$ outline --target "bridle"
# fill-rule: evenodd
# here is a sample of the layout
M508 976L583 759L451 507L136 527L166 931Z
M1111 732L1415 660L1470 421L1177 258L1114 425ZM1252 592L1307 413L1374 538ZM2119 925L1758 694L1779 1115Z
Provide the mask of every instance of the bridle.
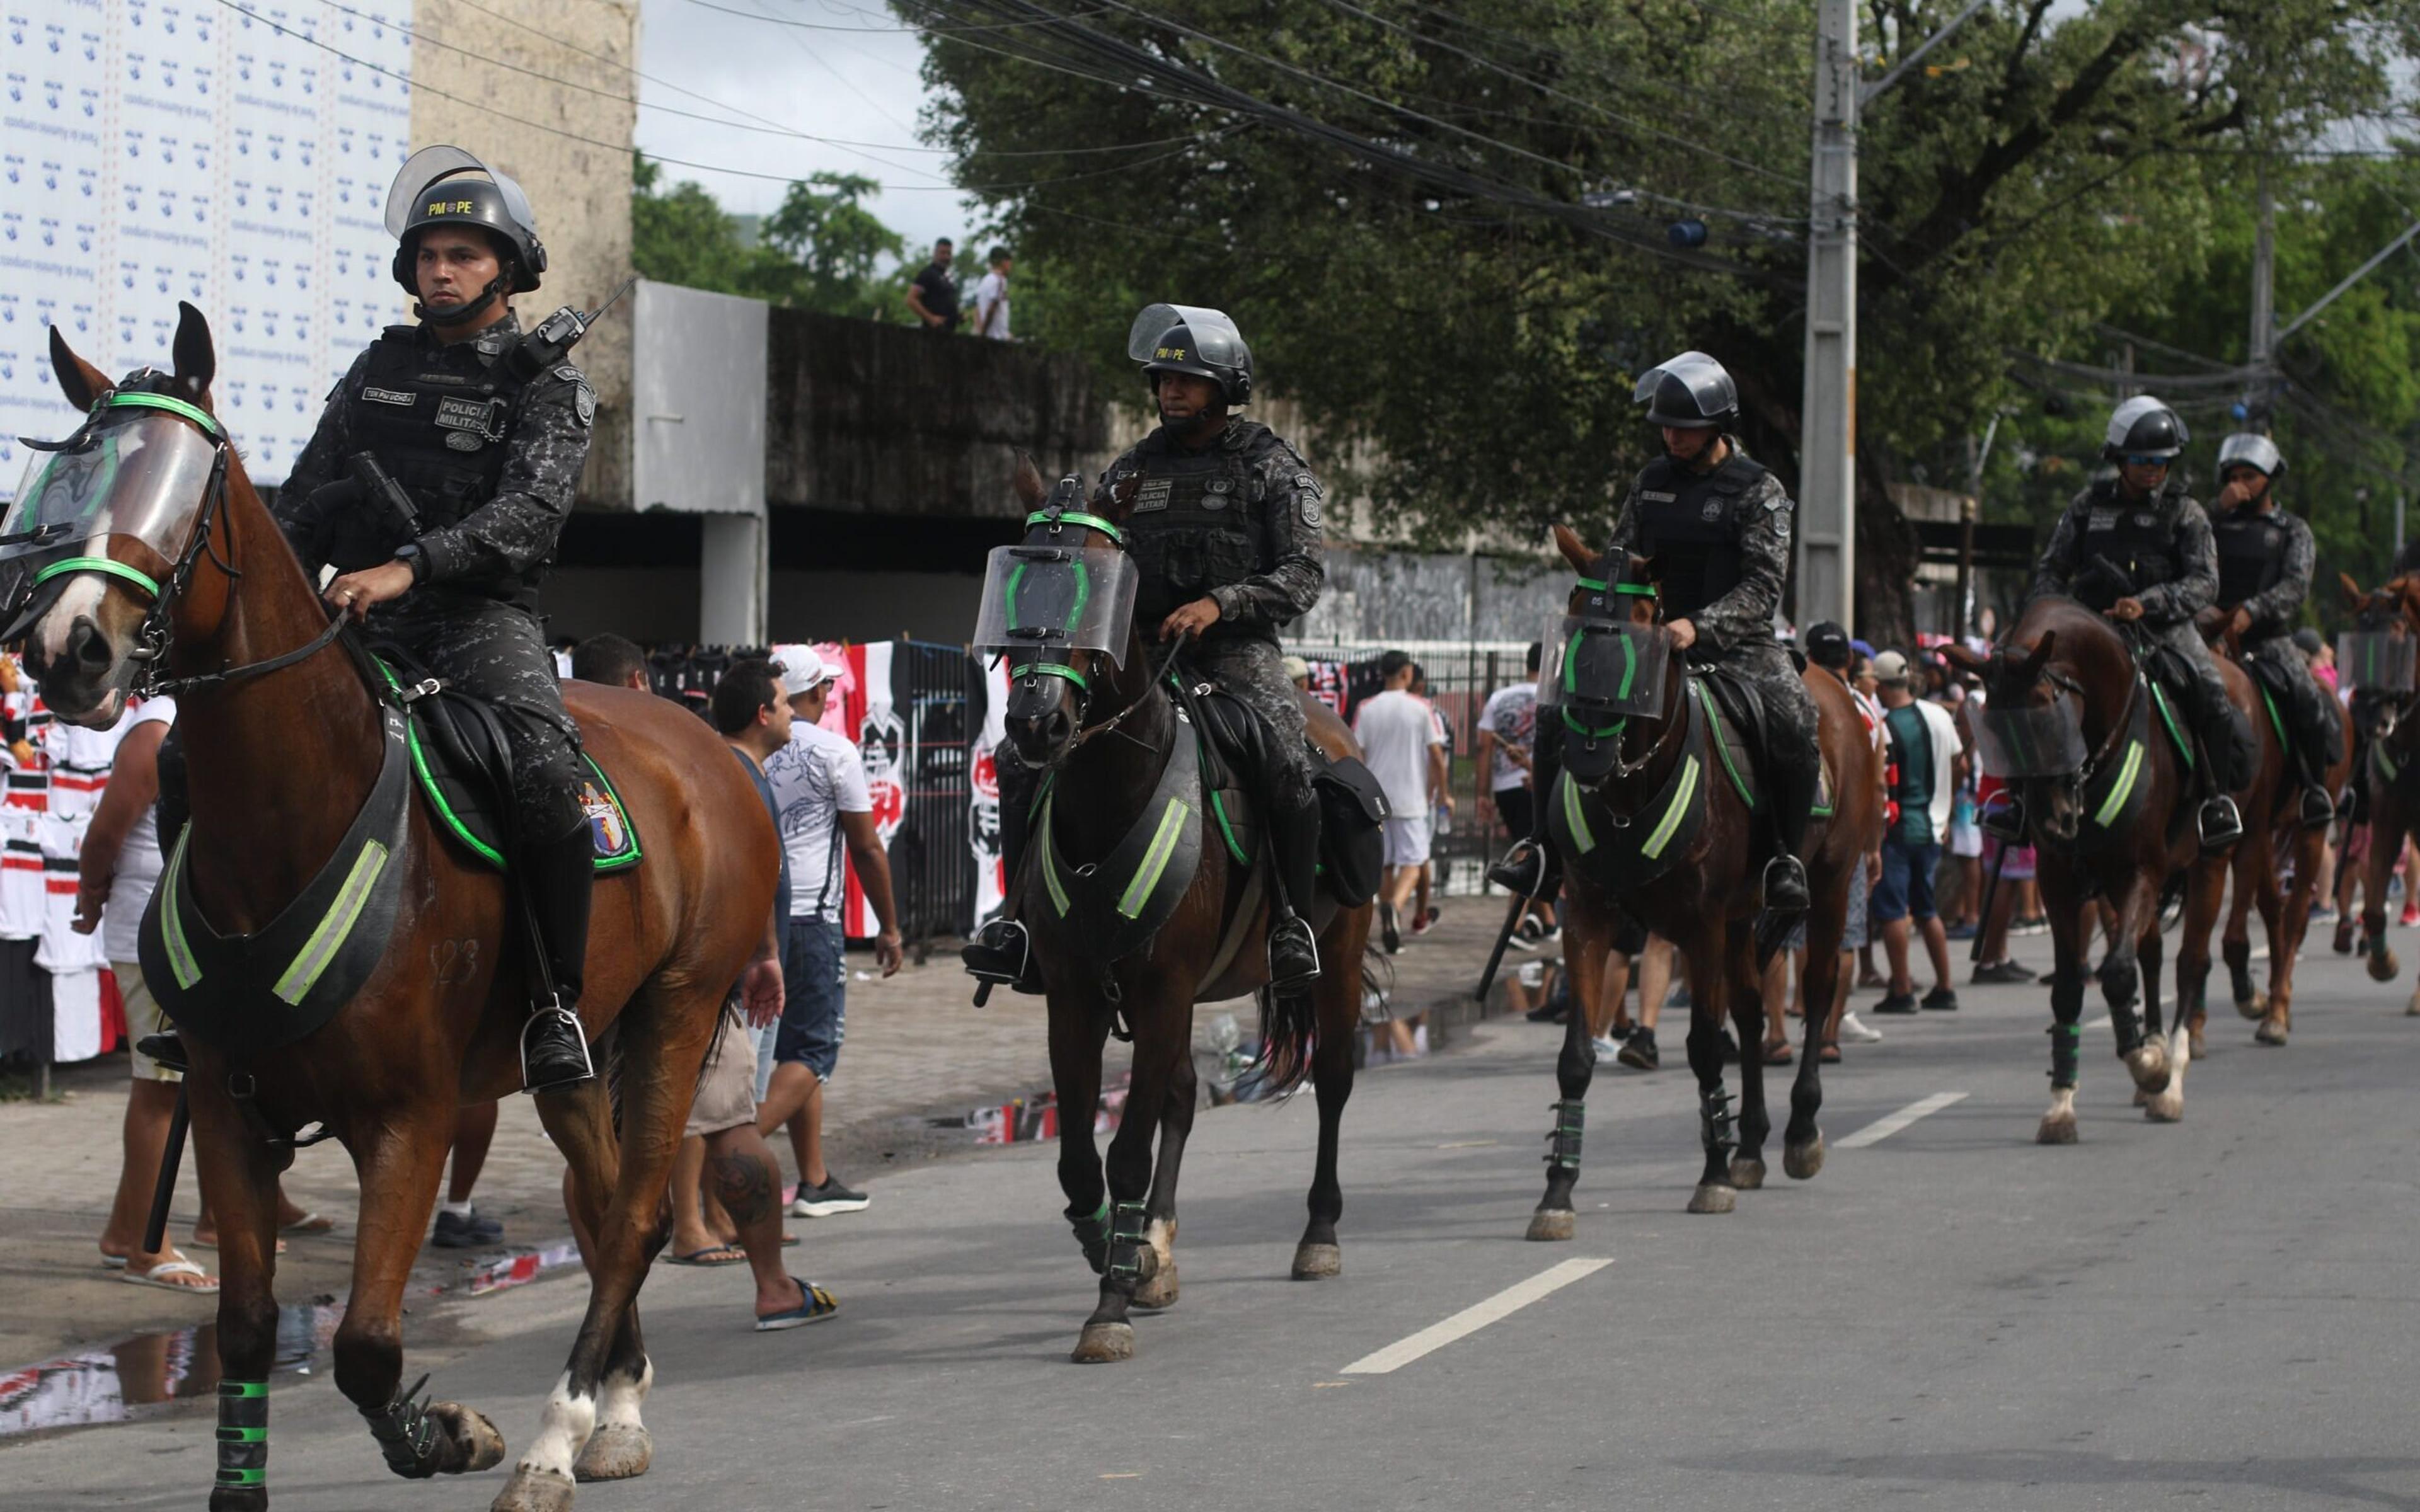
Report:
M84 425L64 442L28 442L37 450L64 451L74 447L104 412L114 409L140 408L164 412L194 425L213 446L213 459L192 535L172 566L165 583L113 557L78 554L46 564L31 578L18 610L21 614L46 583L85 572L113 577L146 594L151 601L126 657L143 668L133 690L139 697L178 696L273 672L310 658L334 642L346 625L342 614L302 647L263 659L186 678L171 679L158 675L173 641L173 615L205 556L228 582L230 610L243 577L240 569L220 552L212 538L225 507L232 444L225 428L206 409L167 393L120 385L95 401ZM147 369L133 376L129 382L160 382L160 376ZM0 545L25 544L23 539L8 539ZM39 538L41 529L26 534Z
M1055 677L1073 685L1077 731L1051 765L1061 765L1093 738L1113 732L1143 704L1188 638L1174 639L1150 670L1144 694L1115 714L1094 725L1083 724L1094 692L1090 679L1064 658L1073 654L1036 650L1032 660L1008 668L1012 682L1024 679L1030 687L1038 687L1040 677ZM1047 543L1053 537L1071 525L1105 535L1122 554L1129 551L1123 529L1101 516L1067 507L1054 499L1025 518L1030 536L1012 554L1041 560L1062 560L1070 548ZM1034 541L1032 532L1037 529L1047 532L1045 541ZM1079 572L1084 570L1080 560L1073 563ZM1061 485L1065 490L1072 479Z
M1653 738L1636 762L1623 758L1621 739L1629 720L1626 716L1603 728L1590 727L1575 717L1568 701L1558 705L1557 715L1567 735L1575 734L1584 739L1615 741L1614 762L1599 781L1624 780L1651 767L1679 729L1684 727L1689 687L1684 665L1677 671L1683 717L1662 719ZM1652 582L1612 581L1614 575L1600 560L1597 577L1580 576L1575 580L1575 592L1590 594L1601 602L1606 595L1644 596L1660 601L1660 593ZM1590 623L1584 621L1566 646L1563 658L1564 677L1569 681L1582 637L1590 632ZM1608 614L1602 624L1624 625Z

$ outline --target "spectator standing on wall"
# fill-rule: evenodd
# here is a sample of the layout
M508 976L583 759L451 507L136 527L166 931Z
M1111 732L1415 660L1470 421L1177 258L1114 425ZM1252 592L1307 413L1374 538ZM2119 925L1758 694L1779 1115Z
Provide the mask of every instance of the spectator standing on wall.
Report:
M954 243L946 237L936 241L930 264L916 275L906 295L909 309L926 328L947 332L954 331L962 320L958 286L950 270L954 255Z
M1389 954L1402 949L1401 912L1410 902L1431 850L1432 806L1440 801L1450 811L1443 737L1429 707L1409 691L1415 671L1411 657L1402 651L1389 651L1379 660L1382 691L1363 702L1354 717L1354 733L1364 752L1364 759L1385 792L1390 814L1385 824L1385 876L1381 895L1382 939Z
M985 338L1005 341L1011 339L1009 282L1013 260L1007 248L995 245L991 250L988 261L989 270L978 284L973 297L976 333Z
M771 1071L757 1112L760 1134L789 1126L799 1186L791 1211L798 1216L821 1217L864 1210L870 1198L843 1185L823 1159L821 1136L825 1089L832 1076L845 1034L846 972L842 912L845 896L844 845L878 922L876 954L884 978L897 972L904 957L886 853L876 826L861 756L846 738L819 727L835 674L811 647L792 646L777 650L772 666L788 693L794 721L788 742L764 762L764 774L775 795L792 883L791 918L782 964L786 1002L776 1034Z
M1953 1011L1959 1006L1952 987L1947 939L1934 904L1933 886L1963 753L1953 719L1941 704L1914 697L1905 656L1892 650L1875 657L1874 670L1885 713L1884 726L1898 780L1892 794L1900 811L1884 841L1881 875L1871 899L1871 919L1881 926L1890 967L1888 992L1876 1012L1911 1013L1918 1010L1908 964L1911 930L1921 929L1936 984L1921 1002L1926 1010Z

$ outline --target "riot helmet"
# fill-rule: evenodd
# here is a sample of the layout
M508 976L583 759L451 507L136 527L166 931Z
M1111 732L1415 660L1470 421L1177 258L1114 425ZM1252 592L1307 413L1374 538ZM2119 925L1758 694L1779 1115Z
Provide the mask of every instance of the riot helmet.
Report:
M2282 475L2287 465L2273 439L2255 433L2238 433L2228 436L2222 443L2218 459L2218 471L2222 481L2229 468L2240 465L2252 468L2273 481Z
M1678 355L1642 376L1634 391L1634 402L1649 406L1647 420L1655 425L1695 429L1724 429L1735 423L1738 412L1738 393L1731 377L1718 362L1704 353L1693 350Z
M1140 363L1147 386L1157 373L1173 372L1209 378L1218 384L1227 406L1240 406L1249 400L1252 384L1252 358L1248 345L1230 317L1219 310L1156 302L1140 313L1129 332L1129 358Z
M2180 455L2191 435L2182 419L2161 399L2146 394L2126 400L2114 410L2105 432L2103 454L2108 460L2120 461L2129 456L2141 456L2170 460Z
M396 176L387 199L384 224L399 243L391 268L396 280L410 295L418 296L415 268L419 232L440 224L471 224L488 232L504 264L504 271L477 299L460 306L433 310L422 306L420 313L434 324L448 325L469 318L494 299L537 289L549 261L527 197L517 182L460 147L435 145L412 155Z

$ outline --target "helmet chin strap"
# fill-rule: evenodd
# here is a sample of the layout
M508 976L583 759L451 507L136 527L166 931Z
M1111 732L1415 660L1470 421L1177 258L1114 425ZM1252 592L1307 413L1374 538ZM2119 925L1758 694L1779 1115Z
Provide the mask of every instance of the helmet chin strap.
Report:
M431 306L424 302L415 302L414 309L416 316L431 324L442 327L451 327L471 319L505 293L511 275L505 272L488 284L476 299L461 304L446 306Z
M1180 440L1193 440L1206 434L1224 422L1228 411L1222 407L1199 410L1183 420L1173 420L1163 410L1161 415L1162 424Z

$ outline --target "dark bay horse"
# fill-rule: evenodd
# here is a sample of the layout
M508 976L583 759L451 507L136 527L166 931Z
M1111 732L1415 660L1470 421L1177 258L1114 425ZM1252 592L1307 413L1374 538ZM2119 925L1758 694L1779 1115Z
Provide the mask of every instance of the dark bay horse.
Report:
M2076 1142L2074 1106L2085 981L2084 910L2097 900L2115 908L2109 946L2098 972L2117 1046L2154 1122L2180 1119L2190 1041L2181 1007L2171 1037L2162 1029L2160 919L2164 893L2173 877L2191 872L2200 859L2193 775L2166 728L2171 719L2138 662L2135 635L2072 599L2049 594L2033 600L1990 656L1949 646L1944 655L1985 680L1987 722L1999 711L2059 709L2081 734L2081 768L2010 776L2038 852L2038 877L2054 938L2052 1102L2036 1133L2040 1144ZM2257 720L2257 696L2242 670L2222 661L2219 668L2237 708ZM2224 865L2205 870L2194 893L2213 918ZM2236 793L2240 809L2253 794Z
M1078 1241L1100 1280L1098 1302L1071 1356L1078 1364L1127 1360L1135 1350L1129 1308L1162 1309L1177 1300L1175 1190L1198 1094L1191 1051L1192 1005L1262 991L1264 1085L1285 1091L1309 1075L1315 1084L1320 1133L1307 1225L1291 1267L1296 1280L1333 1276L1342 1271L1336 1227L1343 1204L1337 1174L1340 1122L1354 1082L1354 1040L1364 992L1363 959L1373 906L1343 907L1325 894L1306 912L1317 934L1323 972L1311 995L1280 997L1266 992L1264 855L1236 865L1222 841L1205 841L1192 880L1148 944L1105 965L1084 909L1054 906L1050 869L1091 879L1151 814L1163 774L1195 735L1158 670L1165 666L1128 618L1110 641L1125 646L1121 660L1089 650L1014 666L1004 730L1016 756L1064 798L1040 810L1023 862L1022 913L1046 987L1054 1088L1062 1110L1059 1176ZM1132 490L1087 516L1075 479L1048 497L1030 459L1020 459L1015 486L1030 511L1028 546L1120 549ZM1104 1168L1089 1114L1100 1094L1106 1037L1121 1018L1133 1037L1130 1091ZM1348 730L1323 703L1304 698L1309 734L1332 761L1360 754ZM1209 806L1197 781L1174 796L1201 817Z
M2339 676L2356 689L2350 708L2363 758L2357 779L2366 784L2369 843L2364 876L2363 931L2366 941L2366 970L2374 981L2393 981L2398 971L2397 958L2388 944L2385 891L2409 838L2420 837L2420 701L2412 690L2411 662L2414 639L2420 639L2420 575L2400 576L2366 594L2346 574L2339 581L2353 614L2356 634L2373 638L2378 655L2360 657L2361 661L2399 662L2400 671L2380 679L2370 667L2339 665ZM2420 1015L2420 986L2406 1004L2407 1014Z
M2212 636L2226 670L2244 669L2250 688L2252 720L2261 753L2254 782L2237 795L2245 837L2227 853L2196 861L2178 955L2178 1011L2184 1019L2193 1057L2205 1056L2206 986L2211 966L2210 937L2224 895L2227 906L2223 948L2235 1006L2243 1018L2257 1021L2256 1043L2283 1047L2290 1033L2295 963L2307 929L2326 838L2326 826L2301 824L2299 786L2275 697L2250 676L2236 636L2217 631L2218 610L2204 610L2205 633ZM2267 989L2256 987L2250 969L2249 913L2257 906L2270 948ZM2351 743L2341 706L2331 701L2330 713L2343 731L2343 757L2322 776L2331 795L2342 793L2351 770Z
M68 402L109 423L111 442L167 460L123 468L92 507L101 532L32 602L24 658L56 717L91 729L112 725L140 683L164 627L164 671L186 683L178 720L188 753L192 810L182 881L214 931L251 935L285 911L343 841L380 767L387 716L350 656L331 640L321 602L209 409L215 355L204 317L183 305L172 376L134 374L121 393L52 332L53 361ZM334 1345L336 1385L364 1412L391 1467L409 1479L489 1468L506 1450L488 1418L459 1404L412 1402L402 1388L400 1308L461 1105L515 1093L528 979L503 878L438 835L424 802L411 803L394 925L365 985L334 1016L304 1037L265 1054L189 1033L191 1112L199 1172L221 1227L221 1470L212 1512L254 1512L266 1506L266 1388L275 1347L276 1181L301 1127L320 1122L353 1156L362 1192L351 1292ZM571 1505L575 1481L641 1474L652 1454L640 1412L651 1380L634 1300L663 1231L666 1180L723 998L764 936L778 873L778 842L762 804L729 751L690 713L646 694L572 683L565 690L588 750L609 770L645 844L645 864L598 880L582 1016L591 1037L613 1028L613 1101L605 1076L537 1098L537 1110L570 1167L594 1246L589 1307L533 1443L493 1504L498 1512L557 1512ZM206 679L289 656L254 677Z
M1573 1006L1557 1068L1559 1092L1546 1188L1527 1231L1532 1241L1573 1239L1584 1104L1595 1063L1586 1008L1598 1002L1606 958L1623 913L1677 946L1693 1002L1686 1055L1699 1082L1704 1167L1687 1209L1702 1214L1732 1211L1740 1190L1761 1187L1769 1123L1762 1083L1764 1024L1756 925L1761 908L1762 825L1722 773L1731 758L1718 750L1692 748L1692 702L1703 696L1674 656L1656 715L1623 720L1611 767L1596 782L1575 782L1567 753L1565 776L1538 803L1573 805L1593 840L1601 823L1606 844L1655 845L1654 832L1669 826L1652 883L1615 893L1601 884L1587 856L1565 854L1564 953ZM1806 918L1807 1016L1785 1136L1784 1168L1793 1179L1811 1179L1822 1167L1820 1050L1827 1007L1833 1000L1851 887L1865 885L1864 860L1880 841L1882 819L1880 758L1845 685L1819 669L1804 675L1821 717L1820 745L1835 811L1810 825L1804 856L1814 905ZM1661 616L1644 562L1599 560L1570 529L1558 525L1556 542L1582 579L1570 595L1568 613L1653 626ZM1725 1013L1737 1035L1744 1085L1735 1134L1723 1074ZM1542 721L1563 712L1541 707Z

